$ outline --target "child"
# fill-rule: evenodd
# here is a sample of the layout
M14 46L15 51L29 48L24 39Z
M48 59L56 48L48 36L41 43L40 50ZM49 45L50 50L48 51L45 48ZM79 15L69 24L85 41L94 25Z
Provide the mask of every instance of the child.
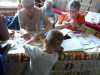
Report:
M50 30L47 35L44 41L44 50L41 49L37 47L28 45L24 45L25 50L28 55L30 58L30 67L29 65L25 74L28 75L49 75L50 71L55 63L58 59L58 53L61 49L61 44L63 41L63 35L60 31L53 29L54 30Z
M80 29L81 25L84 24L85 20L84 16L81 12L80 14L80 8L81 6L79 1L72 0L74 1L69 2L68 7L68 12L65 12L62 16L61 14L58 18L58 21L56 25L56 28L60 28L58 27L63 28L67 28L72 30L75 31L79 29Z

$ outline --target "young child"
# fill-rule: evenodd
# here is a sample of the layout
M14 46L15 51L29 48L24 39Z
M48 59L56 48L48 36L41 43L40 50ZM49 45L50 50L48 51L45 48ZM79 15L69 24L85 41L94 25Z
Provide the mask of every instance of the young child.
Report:
M68 5L68 10L67 8L68 12L66 12L62 15L58 16L58 21L56 25L56 28L66 28L70 29L74 31L78 30L81 26L83 23L84 25L85 20L84 15L80 12L80 8L81 6L79 1L73 0L74 1L70 1Z
M49 75L50 72L53 66L58 59L59 56L58 53L61 49L61 45L63 41L63 35L60 31L53 29L54 30L50 30L47 35L44 41L44 49L40 49L40 48L34 46L28 45L25 44L24 47L27 54L30 58L30 64L27 69L25 75Z

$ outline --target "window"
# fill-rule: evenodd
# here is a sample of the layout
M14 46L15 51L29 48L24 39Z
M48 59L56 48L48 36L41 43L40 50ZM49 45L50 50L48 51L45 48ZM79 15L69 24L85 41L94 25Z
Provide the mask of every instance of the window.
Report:
M3 7L9 7L14 8L12 7L17 7L18 3L18 1L16 0L0 0L0 5L1 9Z

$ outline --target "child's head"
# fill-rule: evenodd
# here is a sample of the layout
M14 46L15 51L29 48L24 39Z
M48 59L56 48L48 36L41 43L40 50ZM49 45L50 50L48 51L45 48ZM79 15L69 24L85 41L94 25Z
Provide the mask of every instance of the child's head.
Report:
M22 3L22 7L26 10L29 15L32 13L33 13L33 11L35 0L22 0L21 5Z
M79 13L80 8L81 6L79 1L78 1L73 0L69 2L68 7L69 12L71 17L74 18L76 18Z
M63 34L59 31L55 29L53 29L49 31L45 39L45 48L52 50L59 50L60 47L61 49L61 45L63 41Z

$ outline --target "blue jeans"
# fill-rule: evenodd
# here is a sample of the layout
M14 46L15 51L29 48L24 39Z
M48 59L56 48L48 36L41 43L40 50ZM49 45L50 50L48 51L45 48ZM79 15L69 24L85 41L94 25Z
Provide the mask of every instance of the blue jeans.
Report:
M5 71L4 73L4 57L1 53L0 56L0 75L4 75Z

